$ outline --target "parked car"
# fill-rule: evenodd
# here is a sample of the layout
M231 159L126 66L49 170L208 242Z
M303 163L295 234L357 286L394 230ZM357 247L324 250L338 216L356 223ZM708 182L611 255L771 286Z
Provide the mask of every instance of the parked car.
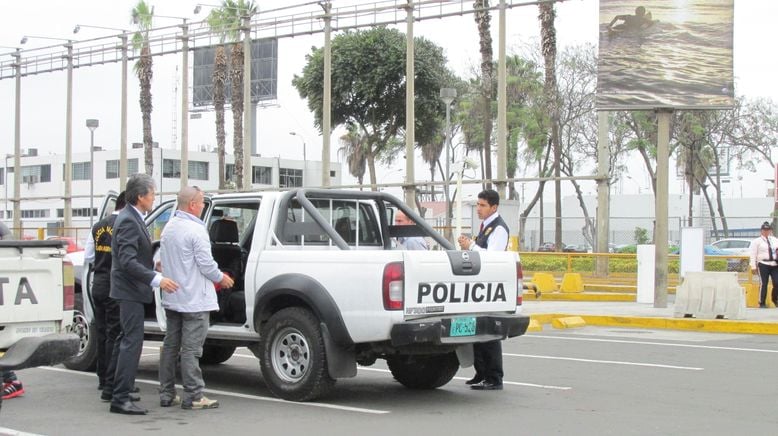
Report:
M71 237L59 236L52 236L47 238L47 240L62 240L67 242L66 249L66 253L72 253L78 251L83 251L84 249L76 238Z
M545 242L539 247L537 251L542 252L555 252L556 248L555 243L549 242Z
M713 242L711 245L716 248L721 250L727 254L742 255L749 255L749 247L752 239L740 238L726 238Z
M585 244L571 244L569 245L565 245L562 251L565 252L582 253L586 253L591 251L591 247Z

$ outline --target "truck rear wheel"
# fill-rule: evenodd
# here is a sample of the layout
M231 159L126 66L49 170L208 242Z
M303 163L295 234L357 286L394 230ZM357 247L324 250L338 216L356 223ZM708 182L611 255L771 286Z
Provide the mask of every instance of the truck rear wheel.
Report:
M235 346L210 345L206 344L203 348L203 352L199 362L202 364L220 364L228 360L233 354L236 348Z
M83 294L77 294L75 297L75 309L73 313L73 323L70 328L70 332L75 333L79 338L79 350L77 354L63 362L64 366L72 370L85 371L95 371L97 360L97 346L96 341L97 335L96 326L88 321L83 311Z
M336 382L328 374L326 353L324 342L318 319L308 310L300 307L289 307L274 314L262 328L261 339L262 356L260 364L265 382L274 394L284 399L294 401L309 401L324 395Z
M455 353L447 353L449 354L429 355L409 355L393 356L387 357L387 363L390 370L395 379L405 386L412 389L434 389L442 386L452 380L459 368L459 363Z

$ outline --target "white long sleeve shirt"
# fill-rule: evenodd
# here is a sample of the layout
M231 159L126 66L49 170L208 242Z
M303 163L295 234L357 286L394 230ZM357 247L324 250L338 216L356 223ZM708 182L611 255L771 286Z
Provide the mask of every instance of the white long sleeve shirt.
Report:
M212 256L210 241L203 222L197 217L186 212L177 210L162 232L160 257L164 274L179 284L178 290L172 293L162 292L162 304L164 308L178 312L187 313L210 311L219 309L214 283L222 281L223 275Z
M753 240L752 241L749 248L750 252L750 268L753 270L757 269L757 263L775 266L778 265L778 253L776 253L776 249L778 249L778 238L770 235L766 238L761 236ZM769 261L770 256L768 249L768 237L769 239L769 245L773 252L773 260Z
M473 241L471 244L469 249L473 251L505 251L509 240L509 235L502 226L496 226L488 237L487 249L482 248ZM483 227L487 226L499 216L499 212L495 212L483 221Z

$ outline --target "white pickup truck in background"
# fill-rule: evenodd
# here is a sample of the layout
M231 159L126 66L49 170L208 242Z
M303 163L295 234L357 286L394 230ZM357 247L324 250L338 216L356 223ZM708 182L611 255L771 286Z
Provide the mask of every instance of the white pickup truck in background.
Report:
M58 364L78 352L79 336L69 332L73 318L74 296L74 281L72 265L63 259L65 252L62 241L0 241L0 370L15 370L38 366Z
M208 228L214 257L221 269L228 272L236 279L234 288L218 291L220 310L213 315L201 363L220 363L229 359L237 346L246 346L259 358L264 380L272 392L284 399L298 401L313 400L327 393L337 378L356 377L357 365L370 366L378 359L385 359L395 379L412 389L432 389L448 384L460 367L472 365L472 344L522 335L528 326L528 317L521 315L522 273L517 252L471 252L458 250L397 198L381 192L300 189L286 192L258 192L209 196L202 217ZM146 306L146 337L160 340L165 328L165 314L161 308L157 289L155 303ZM156 241L176 206L172 200L157 207L146 219L150 234ZM421 236L435 241L441 250L405 251L394 249L394 238L402 236ZM417 225L394 227L392 217L395 210L403 210ZM88 344L80 355L80 364L88 364L93 344ZM85 303L92 300L89 285L85 286Z

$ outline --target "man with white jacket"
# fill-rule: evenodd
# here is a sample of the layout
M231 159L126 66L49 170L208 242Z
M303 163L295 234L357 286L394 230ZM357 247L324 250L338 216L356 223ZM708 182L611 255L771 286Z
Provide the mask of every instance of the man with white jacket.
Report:
M166 277L170 277L180 285L176 292L162 294L162 305L166 312L167 329L160 358L159 376L160 380L160 406L168 407L180 404L183 409L205 409L218 407L218 401L209 399L203 395L204 383L199 363L209 326L210 311L219 310L214 282L220 283L223 288L233 287L233 279L221 272L212 256L210 241L204 223L200 218L204 207L204 194L197 186L182 188L177 197L177 210L162 232L160 258ZM183 399L175 394L175 376L176 364L179 353L183 388Z

